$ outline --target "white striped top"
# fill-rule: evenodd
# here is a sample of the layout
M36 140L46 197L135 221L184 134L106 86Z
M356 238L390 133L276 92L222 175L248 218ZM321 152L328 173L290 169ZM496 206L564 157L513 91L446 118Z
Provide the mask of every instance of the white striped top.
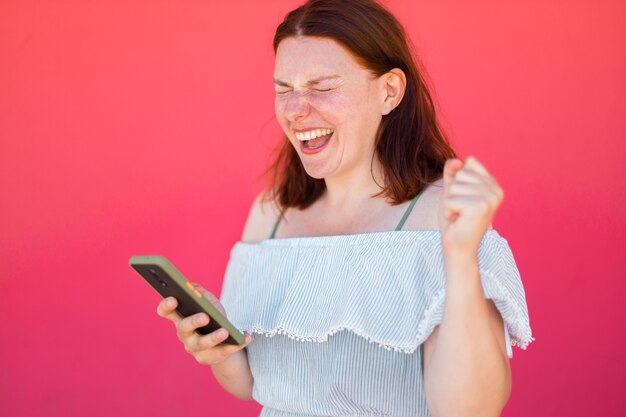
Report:
M441 321L445 296L445 275L439 231L422 230L418 231L394 231L334 236L270 239L255 244L239 242L233 248L227 269L222 295L222 302L232 323L240 329L258 335L247 348L249 365L254 379L253 397L264 406L261 415L287 417L304 416L429 416L423 390L422 344ZM525 348L532 340L524 291L513 256L505 239L492 229L482 239L478 254L481 278L485 297L493 300L504 320L508 352L511 357L511 344Z

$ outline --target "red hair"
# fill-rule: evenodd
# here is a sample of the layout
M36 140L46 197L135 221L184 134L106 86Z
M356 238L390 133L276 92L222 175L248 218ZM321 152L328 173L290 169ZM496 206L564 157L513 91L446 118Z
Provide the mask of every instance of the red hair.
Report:
M276 30L273 43L275 53L282 39L294 36L310 36L330 38L347 48L361 65L376 76L381 76L395 68L402 70L407 78L406 90L399 106L383 117L377 133L375 153L383 169L382 191L378 194L386 197L395 205L411 199L428 185L441 177L445 161L456 156L436 118L434 104L423 77L420 73L409 48L405 31L396 18L382 6L371 0L309 0L305 4L290 12ZM283 207L296 207L303 209L311 205L325 190L324 180L310 177L306 172L295 149L285 136L274 162L267 170L271 175L270 196Z

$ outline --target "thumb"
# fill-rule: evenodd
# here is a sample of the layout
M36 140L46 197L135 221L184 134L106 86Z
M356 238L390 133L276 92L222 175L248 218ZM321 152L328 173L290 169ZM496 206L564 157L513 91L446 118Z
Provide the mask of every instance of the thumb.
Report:
M443 174L444 192L447 194L449 188L457 172L463 167L463 163L460 159L454 158L455 159L450 159L445 162Z
M448 196L450 188L457 173L464 165L460 159L455 158L447 160L444 166L443 179L444 192L442 195L442 211L440 219L440 226L454 222L459 215L446 204L446 197Z

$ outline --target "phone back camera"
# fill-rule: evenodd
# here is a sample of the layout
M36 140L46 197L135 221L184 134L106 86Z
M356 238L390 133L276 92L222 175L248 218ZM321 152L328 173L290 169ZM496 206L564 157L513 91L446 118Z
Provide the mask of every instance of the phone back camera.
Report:
M162 287L167 288L168 286L168 285L157 273L154 269L150 268L149 271L150 273L153 277L155 279L159 282Z

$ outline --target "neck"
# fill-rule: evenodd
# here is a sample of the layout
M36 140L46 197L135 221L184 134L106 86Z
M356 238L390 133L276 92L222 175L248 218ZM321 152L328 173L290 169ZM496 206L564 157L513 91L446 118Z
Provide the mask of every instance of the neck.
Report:
M340 209L348 212L355 208L360 207L364 200L369 200L375 195L382 191L383 178L382 169L378 160L375 158L372 164L368 163L358 167L351 171L340 176L325 178L326 191L323 197L324 202L329 208Z

